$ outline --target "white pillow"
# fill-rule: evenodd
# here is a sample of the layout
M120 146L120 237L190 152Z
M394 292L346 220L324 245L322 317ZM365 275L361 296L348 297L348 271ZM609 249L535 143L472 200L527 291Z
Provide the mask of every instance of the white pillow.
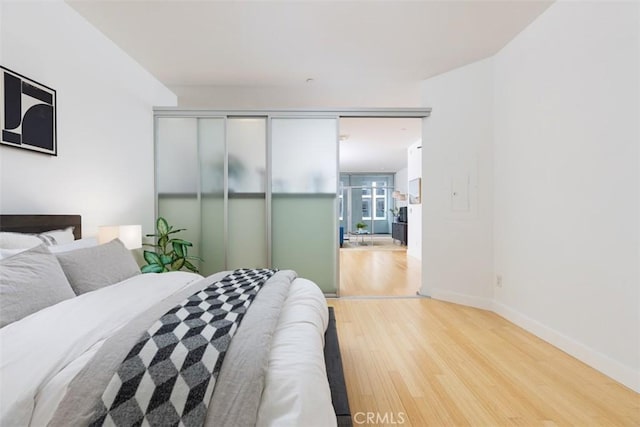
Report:
M25 251L29 249L0 249L0 260L1 260Z
M87 237L64 244L60 244L48 247L51 253L59 253L68 252L73 250L98 246L99 243L96 237Z
M44 242L47 246L68 244L74 242L75 238L73 233L74 227L69 227L62 230L54 230L41 233L36 236Z
M68 252L73 250L91 247L98 245L98 240L94 237L90 237L86 238L80 239L67 244L57 245L51 246L47 246L47 248L50 252L55 254L58 253ZM6 258L16 254L28 250L24 248L18 249L0 249L0 259ZM41 240L39 244L42 244Z
M5 249L30 249L43 243L48 246L54 245L67 244L73 242L75 238L73 233L74 227L69 227L63 230L54 230L45 232L38 234L25 233L7 232L0 232L0 248Z
M8 232L0 232L0 248L5 249L28 249L39 245L43 243L36 235L31 234Z

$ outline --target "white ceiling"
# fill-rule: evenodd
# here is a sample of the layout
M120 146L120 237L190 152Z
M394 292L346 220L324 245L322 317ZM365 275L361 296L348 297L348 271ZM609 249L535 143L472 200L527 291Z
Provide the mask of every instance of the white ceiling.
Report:
M407 147L421 139L422 119L414 118L342 118L340 122L340 172L374 172L393 173L407 167Z
M372 88L390 82L416 82L495 54L551 4L552 0L534 1L443 0L439 1L333 1L311 0L286 1L90 0L65 0L79 13L167 86L235 86L264 87L305 85L308 78L314 78L314 84L329 85L370 84ZM352 135L347 144L341 144L343 154L350 151L378 153L367 169L395 168L395 161L382 165L381 159L391 159L397 156L398 146L411 144L421 137L407 126L388 119L376 124L367 123L357 131L357 120L349 121L341 132ZM368 150L361 148L366 139L375 149ZM348 169L364 167L359 163L353 163ZM382 129L382 123L389 124L389 129Z

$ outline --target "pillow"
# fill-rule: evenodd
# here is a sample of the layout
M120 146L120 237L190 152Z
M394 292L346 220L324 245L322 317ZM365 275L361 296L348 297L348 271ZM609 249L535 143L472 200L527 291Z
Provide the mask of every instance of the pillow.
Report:
M52 253L60 253L78 249L96 246L98 245L98 240L94 237L89 237L77 240L76 240L71 243L59 245L49 246L46 248ZM6 258L26 250L28 250L23 248L19 249L0 249L0 259Z
M25 248L21 249L0 249L0 260L17 254L28 250L33 248L23 249Z
M62 268L74 292L78 295L112 285L141 273L139 268L132 254L119 239L115 239L110 242L100 245L56 254Z
M0 248L7 249L27 249L35 247L43 243L36 235L31 234L8 232L0 232Z
M48 248L51 253L60 253L72 251L77 249L93 247L98 245L98 241L96 237L89 237L76 240L69 243L50 246Z
M42 309L55 304L61 301L76 297L56 257L50 253L43 244L36 247L7 258L0 260L0 328L10 324Z
M0 248L7 249L28 249L39 245L44 242L47 245L67 244L72 242L76 239L73 234L74 227L69 227L63 230L54 230L45 232L38 234L25 233L7 232L0 232Z
M73 233L75 227L69 227L62 230L54 230L41 233L36 236L49 246L53 245L57 245L68 244L74 242L75 238Z

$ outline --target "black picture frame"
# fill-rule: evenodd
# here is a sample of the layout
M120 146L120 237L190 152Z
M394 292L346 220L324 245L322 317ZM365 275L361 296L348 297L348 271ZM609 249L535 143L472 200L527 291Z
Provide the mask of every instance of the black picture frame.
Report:
M56 90L0 65L0 145L15 147L51 155L57 157L57 135L56 112L57 107Z

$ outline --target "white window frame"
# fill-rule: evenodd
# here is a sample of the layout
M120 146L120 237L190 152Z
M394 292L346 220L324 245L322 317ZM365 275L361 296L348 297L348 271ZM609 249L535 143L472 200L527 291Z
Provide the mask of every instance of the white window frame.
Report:
M371 214L372 210L371 201L371 190L372 191L371 187L366 187L366 186L362 188L362 203L368 202L369 208L369 216L362 215L362 220L370 220L372 219ZM369 194L365 194L366 189L370 191L370 193Z
M362 201L364 202L368 201L370 214L372 213L374 217L373 218L374 220L387 220L387 188L385 184L383 187L377 187L376 182L372 182L370 187L363 187ZM383 201L384 207L382 216L377 216L377 203L380 198ZM371 220L372 218L371 216L366 216L362 215L362 220ZM370 194L364 194L365 189L370 190ZM378 194L377 190L382 190L382 194Z
M378 187L376 190L376 182L373 182L372 189L374 200L373 198L373 202L372 209L373 207L374 220L387 220L387 191L386 184L383 183L383 188ZM378 200L382 200L383 204L382 216L377 216L377 206ZM378 190L382 190L382 194L378 194Z

